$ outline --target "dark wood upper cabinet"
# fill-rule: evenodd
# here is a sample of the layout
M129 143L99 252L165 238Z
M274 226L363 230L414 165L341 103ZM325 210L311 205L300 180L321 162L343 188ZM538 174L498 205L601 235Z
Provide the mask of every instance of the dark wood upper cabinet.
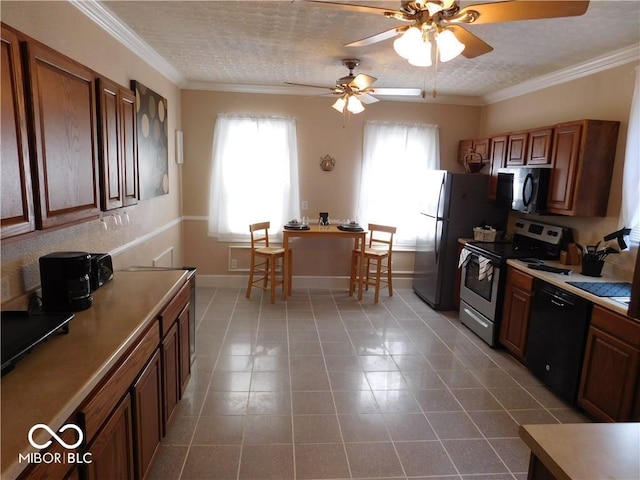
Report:
M36 223L37 228L44 229L78 222L99 216L98 156L95 100L95 76L92 70L35 41L22 42L23 55L26 59L26 83L33 129L31 155L32 165L35 165L34 180Z
M498 180L498 171L505 166L507 147L507 136L504 135L491 138L491 144L489 160L490 164L490 168L489 191L488 196L490 200L496 200Z
M506 166L520 166L526 164L528 133L523 131L522 133L513 133L508 136L507 154L506 161Z
M99 78L97 82L99 126L100 164L101 206L103 210L109 210L138 203L138 172L136 156L135 117L135 96L133 92L105 78Z
M24 90L23 70L20 52L18 32L2 24L1 31L1 62L0 66L1 84L1 129L0 154L2 175L0 176L2 196L1 207L1 238L3 239L35 230L35 223L29 150Z
M529 137L526 161L527 165L549 165L551 162L551 149L553 137L553 128L544 128L546 129L537 130L529 132Z
M552 156L552 170L547 203L547 208L550 213L577 216L606 216L609 195L619 127L619 122L613 121L583 120L556 125L554 129Z

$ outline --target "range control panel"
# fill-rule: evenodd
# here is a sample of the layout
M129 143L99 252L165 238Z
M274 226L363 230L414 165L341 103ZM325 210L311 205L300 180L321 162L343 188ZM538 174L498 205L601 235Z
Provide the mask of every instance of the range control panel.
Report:
M518 219L515 224L514 233L516 235L535 239L553 245L559 245L563 237L570 229L561 226L542 223L524 219Z

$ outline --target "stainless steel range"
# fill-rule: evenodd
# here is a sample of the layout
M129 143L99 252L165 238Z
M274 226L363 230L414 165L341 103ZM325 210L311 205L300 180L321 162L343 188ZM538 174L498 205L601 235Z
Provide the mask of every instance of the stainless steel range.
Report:
M520 219L516 222L512 242L487 243L483 242L468 242L463 249L460 257L461 269L460 308L459 315L461 322L469 328L493 348L498 344L499 327L502 310L506 277L506 261L513 258L529 260L532 264L545 260L555 260L559 258L562 244L573 240L571 230L565 227Z

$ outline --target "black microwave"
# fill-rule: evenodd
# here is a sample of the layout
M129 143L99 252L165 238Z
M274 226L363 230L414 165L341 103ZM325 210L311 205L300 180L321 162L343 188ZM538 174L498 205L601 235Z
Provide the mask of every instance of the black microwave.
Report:
M533 213L542 214L546 213L547 195L548 195L551 169L542 167L535 168L527 167L521 167L519 168L502 168L498 170L497 196L496 199L499 204L506 206L510 206L512 210L531 214Z

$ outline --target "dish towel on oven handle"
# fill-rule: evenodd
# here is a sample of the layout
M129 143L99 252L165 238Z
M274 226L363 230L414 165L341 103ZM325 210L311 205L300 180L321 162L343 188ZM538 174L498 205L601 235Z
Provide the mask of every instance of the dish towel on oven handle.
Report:
M490 261L490 260L479 255L478 254L479 272L478 279L481 280L486 279L490 281L492 280L493 272L493 266ZM468 258L471 253L469 250L463 249L460 254L458 265L460 267L468 262L469 258Z

